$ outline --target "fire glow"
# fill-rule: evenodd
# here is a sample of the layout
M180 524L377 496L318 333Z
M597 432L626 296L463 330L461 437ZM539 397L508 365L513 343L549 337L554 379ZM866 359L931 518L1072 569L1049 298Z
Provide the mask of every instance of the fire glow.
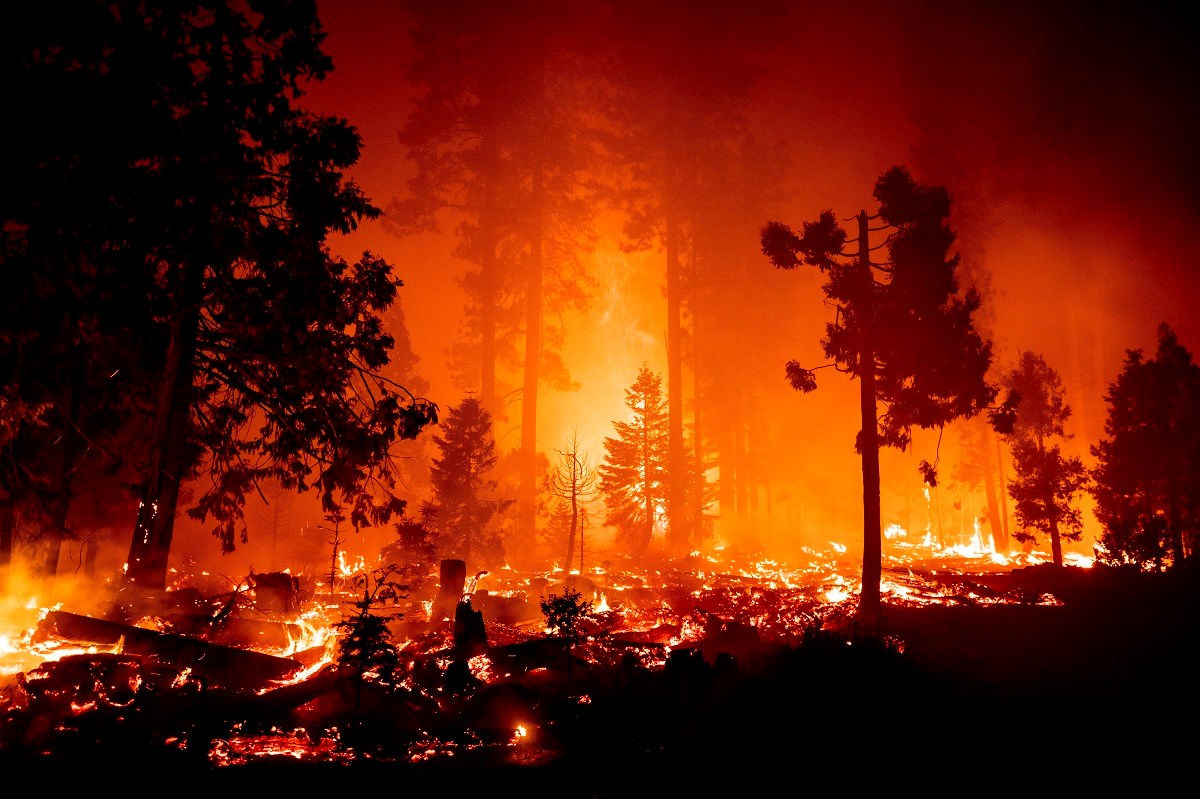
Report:
M703 647L714 626L745 625L764 643L795 647L807 630L851 618L858 585L856 566L843 551L809 552L809 561L801 567L771 557L740 562L723 553L694 559L695 572L664 566L596 569L584 589L594 604L574 653L582 663L615 664L622 656L636 658L647 669L663 669L674 651ZM988 595L971 588L976 578L1046 561L1045 553L1015 553L999 558L984 548L956 547L940 550L908 545L893 537L886 551L883 602L899 606L1028 603L1030 598ZM306 664L256 692L262 697L291 685L293 690L335 668L338 634L335 625L355 598L335 585L338 602L316 601L285 621L290 632L285 646L251 646L247 650L282 658L304 655ZM320 732L273 728L265 730L233 730L229 736L213 742L209 757L214 765L237 765L276 757L330 762L346 756L339 743L340 730L332 728ZM73 646L70 642L47 640L34 644L33 630L50 609L30 610L28 601L17 603L25 615L19 622L10 608L1 640L0 668L8 681L21 674L33 682L45 678L37 667L66 657L107 652L116 657L124 652L123 640L108 648ZM409 666L401 685L416 695L427 693L443 702L452 700L427 686L415 665L426 659L444 673L451 666L450 629L421 616L430 612L431 599L411 597L407 631L424 630L396 640L398 651ZM482 748L524 746L537 738L538 721L513 719L508 734L495 739L486 729L468 729L445 741L428 731L406 751L410 762L448 757ZM488 575L488 588L464 595L485 608L487 602L525 603L532 585L552 585L564 578L562 571L524 575L508 569ZM558 678L544 667L524 672L498 664L494 652L471 657L465 662L472 678L485 686L530 679L539 683ZM488 623L489 642L495 647L544 638L552 633L529 612L524 619ZM142 678L132 671L116 691L112 686L69 706L72 715L81 716L132 701ZM174 687L186 686L195 676L185 669L175 678ZM136 627L148 629L162 626L162 619L138 619ZM1037 604L1059 604L1054 596L1037 597ZM328 597L328 585L313 592ZM592 701L583 695L576 700L584 705Z

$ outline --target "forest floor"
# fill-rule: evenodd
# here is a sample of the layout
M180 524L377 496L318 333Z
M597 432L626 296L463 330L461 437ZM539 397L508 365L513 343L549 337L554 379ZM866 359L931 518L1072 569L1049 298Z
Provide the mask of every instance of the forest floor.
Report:
M217 768L182 757L150 756L115 745L93 753L74 751L70 757L0 758L0 767L50 780L155 780L156 790L261 786L293 791L316 789L434 791L452 796L496 795L635 796L794 793L808 789L1002 792L1021 788L1096 789L1168 787L1189 771L1200 739L1200 585L1183 577L1119 573L1111 570L1039 565L974 578L979 592L1028 596L1028 604L967 602L917 606L885 605L884 636L859 638L851 629L825 629L799 647L767 650L741 660L674 657L658 672L591 671L568 693L553 690L533 697L543 739L522 744L524 753L485 748L427 762L362 758L349 762L315 762L285 758ZM1055 605L1037 601L1051 594Z

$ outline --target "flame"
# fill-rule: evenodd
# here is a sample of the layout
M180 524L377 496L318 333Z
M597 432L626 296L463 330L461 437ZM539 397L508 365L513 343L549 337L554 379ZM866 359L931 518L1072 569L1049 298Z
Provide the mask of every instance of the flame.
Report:
M862 591L858 564L844 557L846 547L831 542L825 549L805 549L793 561L742 554L721 547L688 561L686 569L663 563L594 570L597 589L593 623L602 626L606 635L588 635L579 645L582 657L634 656L645 669L663 669L672 651L682 648L703 649L713 619L746 625L766 644L799 642L814 626L843 618L847 604ZM1048 561L1046 552L997 553L977 522L969 542L949 547L911 540L904 529L894 525L886 537L881 588L887 602L904 606L1029 602L1029 597L982 595L973 589L972 577ZM317 602L287 622L286 645L250 647L282 658L303 655L303 667L259 692L306 681L337 659L337 623L354 598L341 591L327 602ZM0 673L16 673L71 654L124 651L123 640L109 647L83 648L60 641L33 641L36 622L52 609L39 607L36 599L23 597L0 608ZM330 759L338 748L336 729L301 735L283 729L263 734L235 734L215 744L208 757L213 764L229 765L266 757L291 757L309 760ZM538 728L527 719L510 719L514 731L498 740L440 740L426 733L406 750L405 758L414 761L453 757L476 746L511 746L525 741L520 757L535 757ZM534 580L562 580L562 571L531 575L504 569L491 575L488 595L514 599L528 596ZM416 636L395 642L405 656L432 655L439 670L449 667L448 630L441 634ZM514 624L488 626L494 644L552 634L539 617ZM467 661L472 675L485 684L523 678L520 673L503 673L488 655L478 655ZM1071 553L1063 559L1073 566L1091 566L1094 560ZM402 682L411 691L424 691L419 678L409 673ZM81 697L75 713L93 712L95 702ZM434 601L422 598L413 603L427 617ZM174 678L176 688L194 679L187 669ZM1041 605L1062 604L1048 593L1035 599ZM162 626L161 619L139 620L139 626ZM620 591L621 601L614 606L607 597ZM580 705L591 702L586 695L576 698ZM536 679L538 669L523 674Z
M339 571L342 577L349 577L366 571L366 559L361 555L357 556L353 563L347 563L345 549L338 552Z

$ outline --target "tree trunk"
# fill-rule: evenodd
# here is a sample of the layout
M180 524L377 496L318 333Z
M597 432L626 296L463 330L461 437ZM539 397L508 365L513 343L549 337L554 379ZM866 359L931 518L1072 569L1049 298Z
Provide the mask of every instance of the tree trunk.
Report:
M666 246L668 393L668 438L668 552L677 557L686 554L689 541L687 495L687 465L683 437L683 408L681 340L682 334L681 315L682 291L679 258L679 238L678 222L669 198L666 216Z
M739 405L737 418L732 426L734 439L735 486L734 492L736 503L736 527L739 543L745 544L750 526L748 498L748 490L749 482L747 466L745 422L745 402ZM744 393L740 396L744 401Z
M736 507L735 490L737 477L733 441L733 426L730 422L733 414L730 409L726 409L725 424L720 425L717 437L718 477L718 500L720 513L719 522L722 537L728 542L733 540L732 534L735 528L736 518Z
M1050 535L1052 551L1052 557L1054 565L1062 567L1064 563L1063 556L1063 551L1060 532L1056 521L1051 519L1050 530Z
M485 132L484 151L483 198L479 221L479 229L481 252L480 308L481 370L480 403L491 414L494 425L501 416L497 403L496 390L497 283L496 244L496 200L499 159L491 134Z
M576 493L573 483L571 499L571 521L569 533L567 553L564 568L564 572L569 575L571 570L575 551L578 526L578 506Z
M862 341L859 356L860 407L862 420L859 443L861 456L863 483L862 488L864 514L862 583L858 611L860 621L871 631L880 623L881 596L882 547L879 451L875 378L875 357L870 337L873 311L869 298L873 277L869 261L868 216L864 210L858 215L859 277L864 283L862 317L858 322Z
M994 551L998 553L1004 553L1008 551L1008 543L1006 534L1001 525L1001 518L998 499L996 491L996 477L993 471L993 463L991 459L991 442L992 432L989 425L984 421L979 421L982 434L982 448L981 457L983 468L988 514L989 527L992 534Z
M1007 487L1004 466L1002 443L999 437L997 437L996 444L998 472L998 491L1000 503L1001 519L1005 543L1011 541L1007 503Z
M155 420L150 467L144 487L127 562L126 581L142 587L161 590L166 588L166 577L180 486L190 465L187 461L187 444L191 423L190 416L193 393L193 374L205 269L204 265L186 264L183 268L181 293L175 300L170 329L170 340Z
M533 198L534 206L531 236L531 247L526 294L526 340L522 396L521 448L515 549L528 559L532 553L535 542L537 479L536 437L539 372L543 346L542 330L543 232L543 215L545 211L545 192L539 152L533 175Z
M706 534L704 519L704 488L705 480L704 451L701 424L702 393L701 388L701 369L699 353L699 335L698 308L693 308L691 316L692 321L693 347L692 367L693 371L693 455L695 479L696 484L692 488L692 504L691 527L693 538L693 549L700 550L704 546Z

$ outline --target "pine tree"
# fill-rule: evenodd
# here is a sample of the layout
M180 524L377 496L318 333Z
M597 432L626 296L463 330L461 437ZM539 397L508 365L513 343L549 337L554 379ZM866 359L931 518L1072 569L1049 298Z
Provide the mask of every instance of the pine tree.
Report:
M1173 330L1165 323L1159 326L1157 351L1148 361L1141 350L1128 350L1123 369L1111 385L1105 399L1109 406L1105 427L1106 438L1091 448L1099 462L1093 471L1092 494L1096 502L1096 515L1104 529L1097 550L1100 561L1113 565L1125 564L1156 571L1180 569L1195 556L1200 526L1200 370L1188 350L1179 343Z
M843 252L849 238L831 211L824 211L816 221L804 223L802 236L779 222L768 222L761 231L762 251L777 268L792 269L804 264L818 267L828 278L822 290L838 309L835 320L827 324L823 347L830 364L859 380L862 424L854 445L862 460L864 520L863 576L858 613L872 629L880 622L882 551L879 454L880 446L908 449L912 428L939 428L958 418L970 418L989 406L998 390L985 378L991 363L991 342L983 340L971 320L981 301L975 290L960 292L957 278L958 256L950 253L955 236L949 225L950 199L945 187L918 184L904 167L894 167L877 179L873 194L880 206L876 215L857 213L857 246L854 252ZM794 389L805 392L816 389L815 370L790 360L784 369ZM870 232L889 229L888 262L872 262ZM936 484L936 464L921 463L927 481ZM874 219L882 220L882 227L871 228Z
M491 417L477 397L469 396L449 410L434 441L442 454L431 463L432 498L428 515L437 530L439 548L445 557L460 558L468 564L468 569L490 569L502 565L505 557L504 538L497 516L514 502L498 495L499 481L493 476L497 460Z
M358 734L357 725L361 723L360 715L363 711L363 692L368 683L379 685L385 689L395 689L402 670L400 657L388 625L389 620L398 620L404 616L398 611L385 616L381 613L389 604L394 606L407 596L408 586L394 579L395 569L388 565L357 575L352 579L352 588L362 591L361 597L353 604L357 611L334 624L339 631L337 664L348 675L355 691L355 698L351 723L354 735Z
M618 540L633 554L644 554L653 539L655 531L661 527L668 499L667 471L668 461L668 414L660 376L643 363L634 382L626 391L625 403L632 412L632 421L614 421L616 437L605 437L606 456L599 468L601 492L604 496L607 510L605 524L615 526Z
M1065 423L1071 415L1071 407L1066 404L1060 376L1039 354L1022 352L1015 367L1004 376L1002 383L1020 399L1012 429L1008 436L1012 451L1014 475L1008 487L1017 520L1022 527L1013 537L1024 543L1037 544L1039 532L1049 536L1054 565L1063 566L1062 539L1077 541L1082 538L1082 516L1075 504L1079 494L1087 487L1088 474L1080 458L1064 456L1060 442L1070 438L1065 432Z
M557 633L562 643L567 665L567 678L569 682L572 674L572 649L582 636L581 625L592 613L593 603L582 598L581 592L567 587L561 596L552 593L540 600L540 608L546 620L546 626L551 631Z

